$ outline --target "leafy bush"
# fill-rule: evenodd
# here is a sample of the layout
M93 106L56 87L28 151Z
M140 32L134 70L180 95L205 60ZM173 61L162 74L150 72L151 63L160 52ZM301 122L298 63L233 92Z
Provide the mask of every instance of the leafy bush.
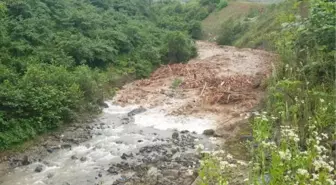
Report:
M220 10L227 6L228 6L228 2L225 0L220 0L220 1L217 5L216 7L218 11L219 10Z
M258 17L243 33L243 39L250 39L261 34L268 36L268 40L274 45L273 49L279 54L282 63L275 69L273 78L269 80L268 94L262 114L256 112L251 122L253 138L250 148L252 157L250 162L249 177L246 184L309 184L316 185L320 184L333 185L336 179L335 168L334 142L336 137L335 118L336 105L335 86L335 57L334 53L335 47L335 1L322 0L304 1L292 1L286 1L267 11L266 15ZM231 182L226 173L216 177L218 183L224 180ZM244 46L250 42L239 42ZM259 37L259 41L264 40ZM217 166L216 170L221 167ZM203 171L210 170L207 168Z
M171 87L174 91L176 89L181 85L182 81L181 79L177 78L175 78L171 86Z
M196 49L191 38L199 38L202 32L199 21L206 17L210 12L197 1L182 3L178 1L160 1L156 2L139 0L109 0L89 1L67 0L17 0L13 1L5 0L0 2L0 146L1 150L31 138L39 134L56 128L63 124L69 123L81 117L80 115L94 113L100 110L99 106L107 96L111 95L116 88L130 79L147 77L156 67L165 62L184 62L196 55Z
M171 63L186 62L192 57L196 56L197 54L196 48L194 44L194 41L190 39L187 35L181 32L171 32L166 36L165 40L167 44L166 45L163 50L163 53L165 53L164 57L164 61L168 62L166 63Z
M63 123L66 123L77 118L77 113L81 110L86 109L90 103L95 101L84 100L89 97L99 97L98 90L90 84L95 83L101 79L92 79L91 71L87 68L82 67L73 73L65 68L48 65L39 64L29 65L25 74L20 78L17 77L14 81L9 80L5 80L0 85L0 95L1 99L0 106L0 113L2 116L0 127L1 131L0 138L1 150L12 144L34 136L46 130L56 128ZM85 69L86 73L84 74Z
M217 43L223 45L232 45L234 41L236 41L247 28L247 24L240 22L235 22L231 19L229 19L229 20L223 23L220 34L217 39Z

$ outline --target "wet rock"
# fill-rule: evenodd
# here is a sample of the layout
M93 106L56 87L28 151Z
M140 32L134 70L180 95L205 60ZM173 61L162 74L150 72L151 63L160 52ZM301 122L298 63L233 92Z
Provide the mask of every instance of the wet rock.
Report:
M67 144L62 144L61 147L63 149L71 149L72 145L71 147L71 144L65 143Z
M104 102L100 102L99 105L104 108L109 108L108 104Z
M172 135L172 139L177 140L179 139L179 134L176 130Z
M48 173L47 178L49 178L49 179L53 177L55 175L51 173Z
M43 168L43 164L42 166L41 164L37 166L34 171L38 173L42 172Z
M101 172L100 174L99 172L98 177L100 177L101 179L102 176Z
M121 157L121 159L126 160L128 158L133 157L133 153L128 154L124 153L123 153Z
M139 143L143 142L143 140L138 140Z
M122 144L124 142L120 141L116 141L116 144Z
M120 171L120 169L123 170L129 170L131 168L129 164L129 163L123 161L117 164L116 165L117 169L118 167Z
M87 157L82 157L81 156L80 161L84 162L87 161Z
M128 124L134 121L134 118L132 117L125 117L121 119L121 123L124 124Z
M242 135L241 137L240 135L240 140L243 141L253 141L253 136L249 135Z
M189 131L187 130L182 130L181 132L182 134L189 133Z
M47 151L50 153L54 153L53 152L60 149L62 147L58 146L52 146L48 148L47 147Z
M208 129L203 131L203 135L210 136L214 135L215 133L216 132L212 129Z
M171 151L173 155L179 151L179 148L173 147L171 150Z
M115 166L111 166L107 171L113 175L118 175L118 170Z
M23 158L22 163L22 165L27 165L31 164L31 162L28 157L28 156L25 155Z
M72 160L77 160L78 158L78 157L74 155L72 156L71 157Z
M140 107L135 109L131 111L126 115L130 116L134 116L134 115L142 113L146 111L146 109L144 107L140 106Z

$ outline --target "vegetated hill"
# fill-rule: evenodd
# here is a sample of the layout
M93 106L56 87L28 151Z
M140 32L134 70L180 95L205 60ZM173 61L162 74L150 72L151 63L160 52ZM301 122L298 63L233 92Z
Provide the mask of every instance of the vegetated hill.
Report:
M243 1L228 1L228 6L218 11L215 11L210 14L207 18L202 21L203 35L203 39L214 41L219 34L220 34L221 28L224 23L228 23L230 24L229 20L234 20L241 19L242 16L246 16L246 15L255 13L263 10L267 5L262 3L258 3Z
M275 62L272 78L268 81L267 94L261 113L255 113L251 122L251 133L253 141L247 150L252 152L250 160L253 167L247 169L244 165L228 164L233 160L219 161L217 156L205 160L201 169L201 179L205 179L203 184L218 183L235 184L239 167L250 175L245 184L322 184L331 185L335 184L336 175L335 171L336 157L336 129L335 125L336 97L335 80L336 76L335 59L335 40L336 2L331 0L306 0L300 1L288 0L281 3L265 7L263 12L252 13L237 19L231 19L224 23L218 33L216 40L218 44L267 49L276 52L279 56L279 61ZM208 181L206 177L210 174L212 178Z
M201 21L212 11L211 7L216 6L212 0L194 0L184 4L179 1L124 0L1 0L0 6L0 150L33 137L48 130L55 129L64 123L68 123L79 118L80 113L98 111L101 103L106 95L103 90L116 82L120 76L131 75L139 78L148 76L152 70L163 63L174 62L184 62L197 54L193 39L201 37Z

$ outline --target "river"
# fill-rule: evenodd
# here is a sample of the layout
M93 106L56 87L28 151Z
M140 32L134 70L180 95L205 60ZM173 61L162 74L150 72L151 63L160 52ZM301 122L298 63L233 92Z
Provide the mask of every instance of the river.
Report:
M39 161L26 166L21 166L14 169L9 172L4 177L0 177L0 181L2 185L65 185L126 184L150 183L144 175L152 174L149 176L159 176L154 181L160 180L160 175L162 181L167 180L173 183L181 183L189 173L190 178L189 182L196 178L191 172L199 166L198 161L199 157L196 150L198 144L204 145L206 150L212 149L214 145L210 138L202 135L204 130L214 127L214 121L209 118L198 118L190 116L169 116L162 108L158 107L146 110L138 107L140 106L130 106L122 107L109 103L109 107L104 109L102 115L90 124L92 138L84 142L66 149L61 149L52 153ZM163 179L177 174L180 174L182 179L178 177Z

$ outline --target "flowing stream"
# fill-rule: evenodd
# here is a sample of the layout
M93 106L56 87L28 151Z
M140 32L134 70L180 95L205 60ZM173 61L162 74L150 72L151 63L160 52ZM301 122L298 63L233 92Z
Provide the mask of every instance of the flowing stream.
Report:
M132 106L122 107L109 103L109 108L104 109L102 115L97 118L94 122L88 125L92 127L91 132L92 138L80 144L71 146L71 149L61 149L36 162L26 166L20 166L10 171L4 176L0 178L0 184L5 185L75 185L116 184L128 178L133 178L135 173L140 173L137 166L149 168L152 167L159 168L158 165L163 165L162 171L175 161L186 159L183 163L176 162L176 167L171 167L180 170L186 168L193 169L197 166L189 165L188 158L183 158L184 155L196 153L196 145L201 144L205 146L205 149L212 149L214 146L212 139L202 135L204 130L214 128L214 121L210 118L198 118L190 116L169 116L162 107L137 112L130 116L130 113L140 106ZM194 160L189 164L196 164ZM168 161L163 164L162 161Z

